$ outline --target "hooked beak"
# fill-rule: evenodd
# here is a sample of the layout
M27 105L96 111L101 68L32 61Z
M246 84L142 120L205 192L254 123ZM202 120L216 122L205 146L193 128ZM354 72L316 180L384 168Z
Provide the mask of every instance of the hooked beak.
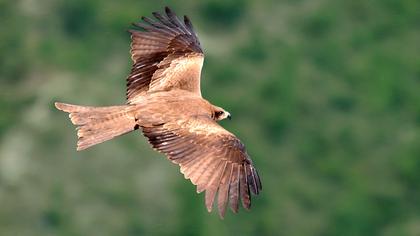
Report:
M230 121L232 118L231 114L229 113L227 117Z

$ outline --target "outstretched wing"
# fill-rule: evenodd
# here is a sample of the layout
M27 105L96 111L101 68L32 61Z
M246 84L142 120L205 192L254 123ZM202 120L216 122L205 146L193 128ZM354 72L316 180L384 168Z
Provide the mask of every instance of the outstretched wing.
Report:
M201 95L200 88L200 80L201 70L204 58L200 43L187 16L184 16L184 20L182 23L170 8L165 7L165 15L155 12L153 13L155 20L146 17L142 17L142 22L133 24L144 30L130 30L132 42L131 43L131 56L134 63L132 67L131 72L127 79L127 103L136 103L136 97L144 95L148 91L170 90L175 88L182 89Z
M146 127L142 127L144 134L155 149L166 154L169 159L173 162L180 165L181 171L184 175L186 179L190 179L193 184L197 186L197 193L205 191L205 200L206 206L209 212L211 211L216 194L218 191L217 202L220 217L223 218L225 213L225 207L228 201L233 212L237 213L240 199L244 208L249 209L251 205L251 198L250 189L253 194L257 195L262 189L260 178L249 157L243 144L232 134L224 129L215 122L209 118L202 117Z

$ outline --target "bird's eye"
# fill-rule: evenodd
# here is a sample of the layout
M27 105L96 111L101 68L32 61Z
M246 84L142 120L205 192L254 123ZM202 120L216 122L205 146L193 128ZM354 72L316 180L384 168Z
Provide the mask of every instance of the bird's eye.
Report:
M223 111L216 111L215 114L217 117L221 116L223 113Z

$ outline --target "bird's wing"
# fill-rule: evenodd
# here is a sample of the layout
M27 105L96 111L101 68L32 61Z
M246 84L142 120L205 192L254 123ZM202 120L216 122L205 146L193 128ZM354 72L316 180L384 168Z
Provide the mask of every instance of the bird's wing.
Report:
M262 189L261 181L258 174L241 141L232 134L220 126L214 121L207 117L196 117L183 120L154 125L142 128L144 134L155 149L165 154L173 162L180 165L181 171L184 175L186 179L190 179L193 184L197 186L197 193L205 191L205 201L208 211L211 211L216 194L218 191L217 203L220 217L224 217L225 211L225 207L228 201L233 212L237 212L241 200L244 208L249 209L251 204L251 196L250 191L257 196Z
M199 41L194 31L190 20L185 15L182 23L170 8L166 7L165 14L153 13L154 19L142 17L142 22L133 24L144 30L130 30L132 42L131 43L131 56L134 63L132 67L131 72L127 79L127 103L135 103L136 97L141 96L149 91L170 90L175 88L182 89L201 95L200 88L200 78L204 57Z

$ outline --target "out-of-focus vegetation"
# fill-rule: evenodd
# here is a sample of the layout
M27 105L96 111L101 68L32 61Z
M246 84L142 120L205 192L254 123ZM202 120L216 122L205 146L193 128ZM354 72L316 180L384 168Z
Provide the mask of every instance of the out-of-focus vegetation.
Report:
M232 0L178 1L21 0L0 2L0 164L0 235L328 235L420 235L420 2L415 0L334 1L330 0L266 1ZM204 206L203 194L197 196L194 186L183 178L177 167L152 150L138 131L82 152L75 152L76 134L66 115L53 109L55 100L90 105L111 105L124 103L125 78L130 68L128 27L143 15L150 16L152 11L162 10L165 5L173 7L179 15L187 14L192 19L206 53L202 84L203 93L206 98L230 111L235 119L222 122L223 126L238 135L246 145L262 177L264 190L261 195L254 199L252 212L241 211L236 216L230 212L222 222L215 213L208 214Z

